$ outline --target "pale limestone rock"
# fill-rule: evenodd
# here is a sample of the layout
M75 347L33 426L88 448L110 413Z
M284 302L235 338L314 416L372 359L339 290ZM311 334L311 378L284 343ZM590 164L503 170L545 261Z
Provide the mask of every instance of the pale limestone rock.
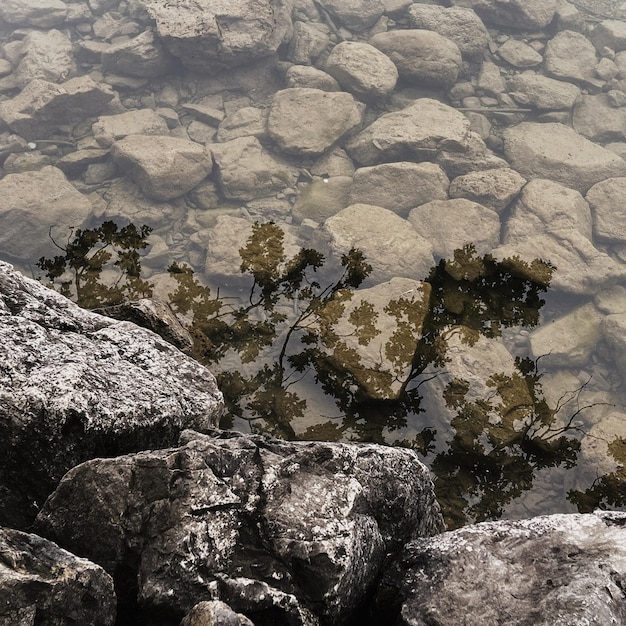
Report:
M223 121L219 124L216 138L218 142L224 142L243 137L264 137L267 133L267 119L268 113L266 110L254 107L243 107L226 116Z
M382 0L324 0L323 6L340 24L355 32L361 32L374 25L383 14L385 7Z
M542 110L558 110L571 109L581 92L580 88L571 83L550 78L542 75L529 72L525 72L511 77L507 82L508 88L515 101L522 106L530 106Z
M450 183L449 192L450 198L464 198L478 203L500 213L515 199L527 181L517 172L509 168L497 168L489 170L472 172L455 178Z
M626 21L620 20L606 19L595 25L588 37L600 52L605 48L609 48L615 52L626 51Z
M604 241L626 242L626 214L624 210L624 199L626 192L626 177L617 177L602 181L591 187L587 193L586 198L592 210L593 220L593 231L595 236Z
M293 26L293 36L289 44L287 55L288 60L296 64L313 65L328 46L330 41L330 31L326 25L314 22L310 22L296 21Z
M169 129L165 120L153 110L149 108L132 110L114 115L99 116L97 121L91 126L94 137L99 145L106 148L110 147L116 141L120 140L129 135L156 135L169 136Z
M524 68L535 67L543 62L543 56L530 46L522 41L512 38L498 47L498 54L504 61L517 68Z
M626 140L626 108L618 108L612 105L608 94L603 93L595 95L584 95L578 99L574 107L572 119L573 128L580 134L594 142L601 143L620 141Z
M547 43L544 56L545 62L544 67L547 74L554 78L573 82L598 90L604 82L597 78L594 72L598 60L594 46L584 35L573 31L563 31L558 33Z
M300 65L293 65L287 71L285 75L287 88L309 88L332 92L342 91L340 84L328 73L315 67Z
M535 30L542 29L549 25L554 17L559 0L507 0L503 2L499 0L452 0L452 6L472 8L487 25L502 26L515 29Z
M55 83L61 83L71 77L76 71L72 50L72 44L69 38L58 30L53 29L45 32L33 30L28 33L23 41L23 50L24 54L15 72L15 77L18 85L23 88L36 79L44 80Z
M155 36L153 32L149 30L129 40L111 45L102 52L102 67L105 72L140 77L152 78L167 74L172 69L171 58L161 43Z
M482 65L479 73L477 86L485 91L488 95L497 96L506 91L506 85L499 66L491 61L485 60Z
M320 223L350 205L349 195L352 184L352 176L332 176L325 180L315 180L304 188L293 206L292 215L295 221L299 223L306 219Z
M30 26L43 29L60 26L64 23L68 12L68 5L60 0L4 0L0 5L0 17L9 24L19 26Z

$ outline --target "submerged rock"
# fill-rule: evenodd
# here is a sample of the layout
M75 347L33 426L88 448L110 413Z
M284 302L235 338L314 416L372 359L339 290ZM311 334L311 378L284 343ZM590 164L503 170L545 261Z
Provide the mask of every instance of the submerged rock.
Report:
M64 546L99 563L116 577L122 605L138 600L142 608L181 616L202 600L221 600L260 624L274 616L275 623L313 626L321 616L325 623L341 623L360 602L375 579L386 555L397 551L410 538L428 536L442 529L441 517L433 496L431 478L414 451L364 444L286 442L217 431L212 437L186 430L178 447L116 458L89 461L68 473L37 519L36 529ZM125 580L136 581L137 587L120 585Z
M82 309L59 294L20 274L6 263L0 263L0 341L3 365L0 375L0 486L3 492L0 523L17 527L24 526L66 471L78 463L93 457L171 444L185 426L204 429L217 425L223 406L222 397L210 372L153 333L126 322L119 322Z
M553 19L558 5L558 0L452 0L453 6L472 8L485 22L491 25L509 27L515 29L526 29L531 30L542 29L549 25Z
M31 26L37 28L48 28L62 25L66 18L68 12L68 8L67 4L60 0L4 0L0 6L0 17L8 24L20 26Z

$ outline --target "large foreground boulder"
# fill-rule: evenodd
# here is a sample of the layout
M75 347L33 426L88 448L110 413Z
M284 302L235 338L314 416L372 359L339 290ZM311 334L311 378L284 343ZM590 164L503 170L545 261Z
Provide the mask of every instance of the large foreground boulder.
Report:
M155 446L171 445L183 428L205 429L216 425L223 408L222 397L210 372L153 333L126 322L119 322L84 310L38 282L23 276L6 263L0 262L0 446L0 524L24 528L66 471L82 461L98 456L114 455Z
M383 578L379 593L385 623L401 625L435 624L442 626L500 624L505 623L547 625L626 624L626 601L624 595L624 578L626 574L626 513L599 512L595 514L550 515L519 521L490 522L470 526L429 539L421 539L409 544Z
M116 601L112 579L101 567L61 549L57 545L38 536L6 528L0 528L0 623L9 626L25 626L33 624L51 625L88 624L92 626L111 626L115 623Z
M171 616L171 624L178 624L184 613L203 600L221 600L259 624L315 625L321 617L325 623L341 624L360 602L378 574L385 556L400 549L411 538L431 535L443 529L439 509L434 497L429 473L412 450L361 444L287 442L218 431L211 436L186 430L178 447L116 458L91 460L69 471L35 522L37 531L69 549L100 564L115 577L122 607L138 600L143 609Z

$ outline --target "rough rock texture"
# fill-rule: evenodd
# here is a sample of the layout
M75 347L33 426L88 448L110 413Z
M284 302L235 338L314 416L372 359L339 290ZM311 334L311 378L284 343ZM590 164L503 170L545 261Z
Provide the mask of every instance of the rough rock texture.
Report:
M349 204L364 203L370 203L393 211L402 217L406 217L411 208L433 200L446 200L448 196L447 191L449 184L448 178L440 166L430 163L395 162L357 169L354 174L352 186L350 190L349 199Z
M60 127L77 124L88 117L98 115L105 112L110 101L114 98L114 94L108 86L97 83L88 76L81 76L67 81L59 85L39 79L32 80L15 98L0 103L0 118L15 132L28 141L44 139L52 134Z
M315 180L304 189L298 197L292 209L292 215L295 221L299 223L305 219L309 219L319 223L334 215L352 203L349 199L353 181L350 176L334 176L325 180Z
M626 162L615 154L590 141L569 127L558 123L541 123L525 122L504 131L504 145L506 157L511 162L511 167L527 178L547 178L584 193L594 184L607 178L626 175Z
M438 150L448 149L459 152L467 148L469 140L469 122L465 116L451 107L432 99L422 98L400 111L384 114L348 142L347 150L351 157L361 165L372 165L387 161L406 160L408 156L418 160L433 160Z
M344 89L357 95L378 97L386 95L394 90L398 77L398 72L396 67L389 57L374 47L366 43L345 41L338 44L333 48L325 63L324 68L329 74L335 78Z
M501 213L515 198L527 181L514 170L507 168L498 168L489 170L472 172L455 178L450 183L449 192L450 198L466 198Z
M111 154L118 168L136 182L147 197L162 201L174 199L185 194L210 174L212 167L212 160L202 145L185 139L164 136L130 135L114 143Z
M409 29L384 32L374 35L369 42L384 53L395 63L400 77L417 84L429 84L444 87L451 87L456 80L462 63L462 57L458 45L451 40L433 31L420 29Z
M548 75L558 79L571 80L582 85L596 90L602 85L602 81L598 78L594 71L598 61L593 44L583 34L572 31L562 31L547 43L545 54L545 70Z
M372 268L372 272L363 285L369 286L398 277L417 279L426 277L434 264L432 253L432 245L413 228L407 220L384 208L365 204L353 204L326 220L316 231L313 238L313 247L328 253L336 262L353 248L361 250Z
M273 97L268 120L268 131L270 136L284 152L305 155L318 155L323 153L346 134L361 124L363 107L350 95L344 92L328 92L316 89L302 88L293 88L279 91Z
M107 72L118 73L139 77L157 77L168 73L172 69L171 59L161 42L157 39L152 31L146 31L132 39L114 44L104 50L101 57L103 69Z
M81 309L62 296L13 270L10 265L3 262L0 266L0 339L2 367L0 371L0 488L3 494L0 524L22 526L34 512L31 507L40 505L66 471L78 463L95 456L128 452L148 446L171 444L184 427L209 428L217 423L223 407L222 397L210 372L154 334L126 322L119 322Z
M111 626L115 623L116 601L112 579L101 567L61 549L53 543L35 535L0 527L0 623L13 626L29 626L33 624L51 625L56 624L88 624L92 626Z
M120 140L129 135L169 135L169 129L164 119L154 111L150 109L139 109L113 115L99 116L97 121L92 126L92 131L95 139L100 146L109 148L115 141Z
M583 136L597 143L605 143L613 141L626 141L626 109L614 107L607 94L598 94L596 95L582 96L577 102L573 110L572 123L574 129Z
M397 551L409 538L432 535L443 528L433 494L430 476L413 451L367 444L291 443L225 432L207 436L188 430L181 436L180 447L85 463L69 472L37 518L36 530L96 562L114 574L118 587L128 594L121 603L138 599L142 606L182 614L202 600L220 600L262 624L273 614L278 623L314 625L318 614L328 622L340 624L364 596L388 553Z
M69 38L58 30L53 29L46 32L32 31L27 34L23 41L23 52L25 53L16 70L16 80L19 87L24 87L36 78L56 83L60 83L68 79L76 69L72 51L72 44Z
M216 599L215 601L204 601L199 603L190 610L179 626L254 626L253 622L242 614L236 613L225 603Z
M388 623L411 625L436 623L441 626L455 626L462 623L468 626L502 623L566 625L575 624L618 624L626 622L626 603L624 597L623 582L626 571L626 513L602 512L594 514L553 515L518 521L487 522L446 533L434 538L418 540L409 544L384 577L379 595L383 608L395 603L396 615L384 614Z
M266 134L267 118L267 111L254 107L242 107L228 116L219 124L216 138L218 142L224 142L243 137L261 137Z
M487 24L508 27L516 29L527 29L531 30L544 28L553 20L559 0L452 0L453 6L472 8Z
M626 241L626 215L623 208L623 201L626 190L626 177L604 179L589 189L586 199L592 209L593 221L593 231L595 236L602 240L624 242Z
M508 85L511 95L517 103L523 106L530 106L542 110L552 110L571 109L580 94L580 88L570 83L554 79L538 74L526 72L510 77Z
M377 20L382 16L385 10L385 2L382 0L323 0L322 5L340 24L356 32L360 32L374 25Z
M180 59L187 68L195 71L213 74L220 71L273 53L292 33L292 25L290 17L290 4L281 0L185 0L175 3L164 0L140 0L156 23L157 33L172 55Z
M60 169L48 165L40 170L21 173L9 174L0 180L0 196L2 200L0 207L0 249L5 257L28 262L39 259L42 255L53 256L59 252L51 238L61 243L66 241L75 227L80 227L92 211L91 201L73 187Z
M38 28L48 28L61 25L64 21L68 12L68 8L66 4L60 0L5 0L0 6L0 17L9 24L20 26L30 26Z

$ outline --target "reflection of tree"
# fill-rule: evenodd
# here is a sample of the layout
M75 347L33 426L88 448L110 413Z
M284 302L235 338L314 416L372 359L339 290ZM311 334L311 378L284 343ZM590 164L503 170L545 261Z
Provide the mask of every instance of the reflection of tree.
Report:
M273 223L255 224L246 245L240 250L242 272L251 276L254 282L245 304L226 298L201 284L189 266L174 264L168 269L177 286L169 296L172 308L187 321L195 341L195 357L212 367L230 410L221 426L232 427L235 419L247 421L254 430L286 438L388 442L389 434L422 420L422 430L395 444L412 447L431 459L438 495L451 525L498 517L506 504L531 487L536 469L575 465L579 443L567 435L573 422L556 427L558 407L550 408L543 398L537 364L518 358L514 372L491 374L485 383L490 392L483 399L468 395L468 382L455 378L446 385L442 398L451 413L449 434L439 436L420 406L422 385L446 367L451 333L459 330L468 348L481 338L497 338L507 326L536 326L553 268L539 259L529 264L516 258L497 261L491 255L478 256L471 245L456 251L452 260L442 260L422 282L399 279L368 289L357 289L372 269L357 249L345 254L335 277L322 281L325 257L317 251L303 248L290 259L285 255L282 229ZM75 287L84 306L103 305L105 297L120 298L147 284L139 280L139 249L144 248L148 228L115 230L105 222L99 231L77 231L77 238L65 250L67 256L39 262L50 278L59 278L68 267L75 271ZM335 404L338 417L320 419L298 436L295 428L307 414L307 401L298 387L303 379L314 381ZM95 288L100 272L116 246L120 250L116 264L127 282L99 292ZM623 480L623 475L608 476L584 494L573 495L581 502L611 501L608 486Z

